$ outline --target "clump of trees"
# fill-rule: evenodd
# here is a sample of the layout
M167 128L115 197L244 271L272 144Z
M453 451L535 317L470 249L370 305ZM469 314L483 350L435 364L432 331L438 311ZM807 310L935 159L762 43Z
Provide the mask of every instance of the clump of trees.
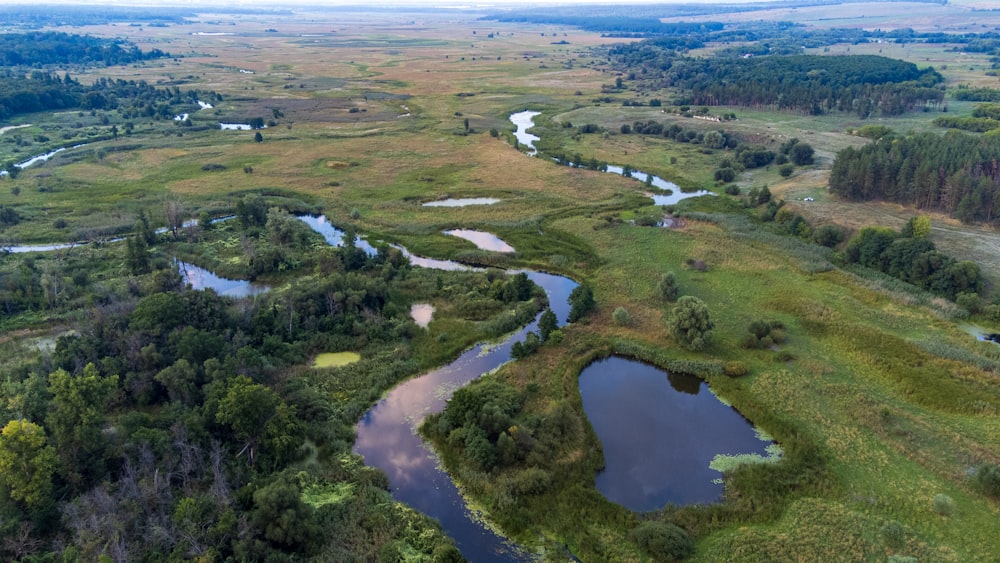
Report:
M862 229L848 242L843 254L845 262L874 269L931 292L954 300L962 294L977 294L983 289L985 281L978 265L970 261L959 261L937 250L935 246L925 235L929 230L929 223L927 219L913 218L901 233L885 227L867 227Z
M765 349L785 341L784 324L779 321L755 320L748 325L747 332L741 337L741 344L744 348L751 349Z

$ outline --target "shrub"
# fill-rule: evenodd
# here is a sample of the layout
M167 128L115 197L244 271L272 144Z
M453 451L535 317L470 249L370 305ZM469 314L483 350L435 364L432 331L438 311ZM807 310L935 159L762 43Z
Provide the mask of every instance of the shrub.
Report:
M975 293L971 292L963 292L958 294L955 300L957 305L968 311L969 313L974 314L979 313L981 309L981 304L979 296Z
M631 532L632 538L641 549L654 560L658 561L683 559L693 554L693 545L687 533L676 525L654 521L645 521Z
M898 521L893 520L886 523L881 529L881 534L886 544L893 549L900 549L906 544L906 532L904 526Z
M722 182L731 182L735 179L736 173L732 168L725 167L727 168L720 168L715 170L714 175L714 180Z
M799 142L794 145L789 152L789 156L792 162L800 166L813 164L814 149L808 143Z
M978 467L974 475L975 482L982 492L988 496L995 498L1000 499L1000 466L994 463L984 463Z
M623 326L627 326L630 322L630 316L627 310L623 307L617 307L614 311L612 315L614 321L616 325Z
M779 170L779 174L783 177L788 177L792 174L794 170L794 166L790 164L785 164L780 166Z
M831 248L843 241L845 237L844 229L836 225L825 225L816 229L813 234L813 238L815 242L823 246Z
M571 293L569 297L571 308L568 318L569 322L575 322L581 319L585 316L593 309L596 304L593 296L593 292L591 288L584 284L576 287Z
M747 375L749 372L749 368L745 363L738 361L728 361L724 366L724 374L730 377L741 377Z
M949 496L940 492L933 497L933 507L935 512L942 516L949 516L954 513L956 506L954 500Z
M658 293L661 299L668 302L672 302L676 300L678 296L679 289L677 285L676 278L673 272L667 272L662 275L657 286Z

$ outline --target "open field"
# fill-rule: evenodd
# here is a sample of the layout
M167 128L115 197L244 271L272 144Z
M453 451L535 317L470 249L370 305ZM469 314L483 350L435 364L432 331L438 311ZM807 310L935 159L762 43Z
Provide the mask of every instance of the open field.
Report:
M828 173L838 150L868 143L848 130L883 124L900 133L932 130L937 110L863 121L850 114L806 114L713 106L711 114L736 113L734 121L710 122L651 107L623 107L620 101L642 99L626 89L609 102L594 102L615 76L592 50L612 40L566 26L479 21L477 11L376 13L308 11L294 17L223 13L164 27L88 26L75 31L130 40L177 56L123 67L67 69L79 81L118 78L219 94L211 109L191 108L191 124L138 117L129 136L103 137L112 123L123 130L125 119L80 111L20 116L0 132L2 157L31 156L52 148L36 135L93 141L0 181L0 204L16 209L24 220L0 231L0 242L32 243L106 239L132 232L141 211L159 228L180 205L185 217L232 215L247 194L263 194L271 205L322 210L332 224L422 255L557 272L592 286L598 306L588 317L563 329L558 340L488 376L525 396L524 420L543 419L564 403L579 426L551 462L551 486L511 501L520 468L478 472L446 446L442 460L487 518L514 539L555 561L566 560L565 546L584 561L647 561L630 532L645 519L678 523L695 538L694 561L881 560L896 554L932 561L990 561L1000 552L998 501L985 498L968 477L980 463L1000 463L1000 348L962 330L970 315L953 303L867 272L842 269L835 251L779 233L712 178L732 151L621 132L621 126L648 119L704 133L721 129L774 150L793 136L816 147L816 161L783 178L775 165L742 171L733 183L744 193L763 185L813 225L838 224L852 231L875 225L900 229L917 211L890 204L842 202L827 191ZM742 378L702 372L714 391L789 448L789 459L770 468L737 471L720 506L678 507L640 516L605 500L592 486L604 454L583 413L576 377L589 360L629 349L653 363L740 364L749 373ZM325 395L356 421L393 380L379 370L443 362L489 329L462 301L501 287L488 274L421 273L399 282L384 299L433 303L437 311L428 331L395 327L398 343L375 341L359 356L318 359L307 392ZM0 335L0 352L18 365L43 360L48 348L37 341L92 322L85 311L57 311L60 281L48 273L68 262L91 273L75 286L131 295L128 306L162 279L129 273L124 242L52 256L0 255L0 273L45 272L48 306L2 320L20 330ZM527 109L542 112L533 131L547 148L645 171L718 194L682 202L676 228L641 227L630 219L663 215L636 180L529 157L514 147L509 114ZM994 25L958 7L921 4L902 22L894 4L877 4L862 17L841 18L835 6L702 18L717 21L780 16L812 25L876 27L896 23L917 29L963 31ZM940 67L949 84L998 85L986 55L957 53L945 45L870 45L832 46L827 53L880 54ZM658 297L657 282L674 271L681 293L704 300L715 324L713 344L700 353L681 349L667 327L672 305ZM992 283L1000 282L1000 233L932 215L931 240L948 255L977 262ZM327 431L342 453L301 455L300 467L352 481L327 491L330 505L385 482L349 458L350 428ZM234 220L222 233L180 242L163 236L153 257L205 251L220 262L244 260L248 238ZM282 282L280 298L320 283L339 260L313 246L300 269L271 273ZM469 242L441 233L454 227L490 231L518 249L508 258L477 252ZM746 349L741 344L751 322L781 321L788 339L772 348ZM492 197L500 203L456 208L423 208L422 203L448 198ZM259 132L219 130L218 122L244 123L258 117L275 122ZM352 289L335 288L316 307L333 313ZM933 509L935 495L947 494L955 504L949 515ZM902 543L886 539L885 526L894 521L904 528ZM359 339L379 314L344 329ZM284 370L275 387L291 386L301 367ZM567 125L597 124L602 133L576 135ZM974 104L948 101L948 114L966 115ZM984 315L970 318L987 331L999 328ZM273 314L295 318L276 297ZM628 323L615 321L615 309L627 309ZM18 134L26 144L3 143ZM507 313L507 303L486 311Z

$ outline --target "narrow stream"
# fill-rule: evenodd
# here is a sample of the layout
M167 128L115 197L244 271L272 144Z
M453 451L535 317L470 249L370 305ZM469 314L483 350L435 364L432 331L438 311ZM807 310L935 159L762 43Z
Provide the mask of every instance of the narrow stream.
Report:
M649 186L655 187L666 191L665 193L648 193L648 197L653 198L655 205L671 205L688 198L704 195L714 195L712 191L702 190L684 192L674 183L657 176L637 170L630 169L629 176ZM534 141L540 140L540 137L527 133L527 130L534 126L533 118L541 113L533 111L523 111L511 115L509 120L517 126L514 135L519 144L529 148L528 155L533 156L537 154L537 150L534 145ZM608 164L606 172L618 175L625 175L625 168Z

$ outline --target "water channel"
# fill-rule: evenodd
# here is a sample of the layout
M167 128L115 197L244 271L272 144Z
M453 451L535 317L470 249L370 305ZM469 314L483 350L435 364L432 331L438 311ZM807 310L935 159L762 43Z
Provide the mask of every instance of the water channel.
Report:
M354 451L364 457L366 464L381 469L389 478L392 493L395 498L440 521L443 529L454 540L464 556L475 563L523 561L531 557L485 526L469 511L451 478L440 467L436 456L415 431L420 421L429 414L440 411L456 389L497 368L511 359L510 351L513 343L523 340L527 332L537 330L537 317L534 322L498 343L481 343L463 353L452 363L400 384L363 416L358 424ZM552 309L560 320L566 319L569 311L568 295L578 284L565 277L537 272L526 272L530 279L545 289Z
M469 510L450 476L440 467L436 456L415 430L426 415L440 411L455 390L510 361L513 343L523 340L528 332L537 330L537 317L532 323L499 342L478 344L463 353L453 362L398 385L366 413L356 425L357 437L353 451L364 457L366 464L380 469L388 476L393 497L440 521L443 529L454 540L464 556L474 562L514 562L528 560L531 556L489 528ZM578 284L569 278L540 272L525 272L529 278L545 290L552 310L559 319L567 319L569 312L568 296ZM344 243L344 231L336 228L323 216L302 216L298 218L325 237L328 243L336 247ZM415 266L435 269L476 271L480 269L451 261L414 256L403 247L396 246ZM414 305L425 313L432 312L434 308Z
M712 191L700 190L684 192L674 183L654 175L637 170L630 169L629 176L649 186L655 187L668 192L659 194L655 193L646 194L653 199L656 205L672 205L684 199L705 195L714 195ZM541 138L527 133L527 130L534 126L533 118L541 113L534 111L523 111L511 115L509 120L517 126L514 135L520 145L526 146L529 150L528 154L532 156L536 155L537 151L533 143ZM612 165L608 165L606 172L619 175L625 175L624 167Z
M63 147L55 149L40 155L35 156L18 163L15 163L14 166L20 169L24 169L33 165L39 162L43 162L48 160L56 154L66 150L80 148L90 143L84 143L82 144L75 145L68 147ZM8 175L8 171L4 170L0 172L0 176L4 176Z

